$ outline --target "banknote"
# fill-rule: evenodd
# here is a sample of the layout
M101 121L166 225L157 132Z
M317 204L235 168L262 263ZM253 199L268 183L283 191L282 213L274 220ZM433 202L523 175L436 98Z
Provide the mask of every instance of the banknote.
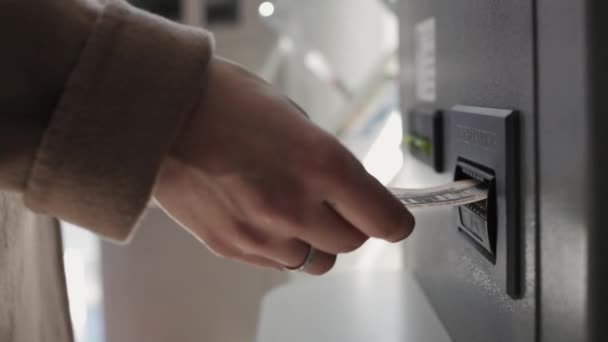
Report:
M488 189L475 180L469 179L465 180L456 181L435 187L418 189L409 189L390 187L389 188L393 195L397 197L408 209L413 209L429 207L448 206L454 206L467 204L480 201L487 199L487 195Z

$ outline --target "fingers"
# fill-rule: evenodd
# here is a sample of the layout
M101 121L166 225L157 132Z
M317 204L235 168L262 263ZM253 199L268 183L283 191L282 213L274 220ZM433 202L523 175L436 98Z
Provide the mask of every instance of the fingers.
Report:
M284 270L284 266L276 262L263 257L258 256L254 255L237 255L231 259L247 264L258 266L264 268L268 268L276 270Z
M299 267L306 260L310 245L302 240L273 233L234 217L230 210L230 201L222 200L216 195L217 200L207 204L204 212L194 206L181 207L175 208L168 206L174 214L179 214L180 222L216 255L230 259L263 267L282 270L286 267ZM313 274L323 274L330 270L335 262L336 256L318 250L304 271ZM183 186L182 191L171 192L162 194L166 200L168 196L182 194L181 200L187 203L197 203L197 195L215 192L209 188L201 188L189 183L183 184L178 185Z
M231 241L239 250L248 255L259 255L271 260L284 266L294 268L300 266L305 259L309 249L309 245L302 241L294 238L288 239L274 236L255 228L250 227L244 229L242 226L234 232L234 237ZM253 239L250 229L256 229L258 237Z
M412 232L415 222L414 218L411 214L383 185L370 175L369 175L362 166L349 168L346 172L330 175L327 184L327 200L341 216L366 235L394 242L403 240Z
M283 270L284 266L280 263L262 256L254 255L249 255L244 253L230 244L225 242L218 238L207 237L203 242L211 252L218 256L244 263L257 266L264 268L269 268L277 270Z
M359 248L367 241L368 237L334 211L327 203L323 203L318 206L316 213L312 214L312 218L306 226L299 229L300 238L316 248L325 252L333 254L338 254L351 252Z
M303 271L312 275L321 275L326 273L331 270L335 263L337 258L336 254L326 252L314 245L312 245L297 239L276 239L269 243L260 244L251 240L246 242L241 240L241 250L249 258L236 258L244 261L251 260L255 260L259 266L261 261L268 261L273 265L278 265L283 269L296 269L303 266ZM313 248L311 260L307 260L310 248Z
M268 244L255 250L251 248L252 242L247 242L248 247L242 248L235 246L234 241L223 241L223 238L208 236L203 239L208 248L216 255L238 261L258 266L278 270L285 270L289 268L296 269L303 265L303 272L313 275L321 275L326 273L331 270L335 263L337 258L335 254L327 253L315 248L312 257L307 261L310 245L298 240L284 240L274 245ZM279 253L284 253L279 257L286 261L278 261L275 259Z
M364 244L368 237L345 220L326 204L318 205L318 210L309 216L315 218L306 225L297 227L288 220L278 220L273 222L283 222L282 227L267 227L263 230L252 226L242 225L235 229L235 233L240 237L237 241L233 240L245 253L259 255L288 268L298 268L306 261L310 248L314 249L312 257L304 266L302 271L312 275L322 275L331 270L335 264L337 258L337 254L350 252L357 249ZM286 233L288 235L297 236L297 238L269 238L273 236L280 236ZM259 234L265 235L267 239L261 238ZM259 232L251 235L252 231ZM266 233L259 233L266 230Z
M337 256L333 254L323 252L319 250L315 250L312 258L309 263L305 266L303 271L309 274L314 275L321 275L326 273L332 269L336 262Z
M272 236L278 236L287 239L297 239L302 240L318 249L331 254L338 254L351 252L362 246L367 240L369 236L365 234L336 212L328 203L324 202L322 194L319 190L312 195L308 193L296 191L302 186L292 184L285 187L292 192L292 196L286 198L282 195L285 191L277 191L270 195L262 196L259 192L253 191L256 187L242 186L241 197L250 199L242 204L241 208L250 222ZM287 266L293 263L286 263Z
M335 221L337 226L344 225L343 228L349 230L346 232L337 232L331 235L333 239L328 239L329 242L323 240L323 234L319 235L321 243L325 248L319 246L319 244L307 242L294 238L287 239L272 237L277 235L262 232L254 227L240 225L235 233L240 237L230 240L241 252L248 256L262 256L262 258L270 261L276 265L280 265L285 269L289 268L294 269L304 266L304 272L314 275L319 275L327 273L335 264L338 252L327 252L324 250L354 250L364 243L366 239L364 235L357 231L340 218L326 207L327 222L325 226L321 226L318 228L321 233L324 227L329 229L333 226L327 224ZM356 236L352 244L345 244L339 240L340 236L344 236L347 234ZM313 254L311 259L307 261L307 259L310 248L314 248ZM253 229L259 233L254 234L250 234ZM267 238L260 238L261 234ZM328 233L324 236L330 236ZM334 240L333 244L330 240Z
M322 275L330 271L336 263L337 257L336 255L330 254L319 250L315 250L313 258L305 266L302 271L312 275ZM232 255L230 259L249 264L265 268L269 268L283 271L288 269L283 265L274 261L261 256L253 255L237 254L239 255ZM301 257L305 260L306 254Z
M392 242L396 242L405 238L412 232L414 224L414 218L400 202L379 182L367 172L361 163L345 148L332 138L318 136L307 142L315 152L301 155L302 160L297 163L298 167L305 170L307 176L305 180L308 189L319 192L321 197L327 202L347 221L367 236L379 238Z

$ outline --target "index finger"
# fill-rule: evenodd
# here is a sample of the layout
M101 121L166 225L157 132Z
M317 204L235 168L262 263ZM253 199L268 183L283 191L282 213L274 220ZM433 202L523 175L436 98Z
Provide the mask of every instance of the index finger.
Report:
M330 176L326 194L327 200L341 216L366 235L394 242L401 241L412 233L415 223L415 219L402 203L397 199L376 179L368 173L357 160L355 165L345 170L339 175Z

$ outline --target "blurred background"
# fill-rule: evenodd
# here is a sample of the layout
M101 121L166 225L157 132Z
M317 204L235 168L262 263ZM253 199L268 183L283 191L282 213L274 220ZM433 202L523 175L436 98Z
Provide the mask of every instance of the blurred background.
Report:
M122 246L103 242L81 229L64 223L65 261L74 329L78 342L187 341L396 341L405 338L402 323L406 318L402 292L409 282L403 279L402 247L372 240L357 252L339 258L337 265L328 276L316 278L298 274L261 270L217 258L170 220L159 208L150 207L130 244ZM336 135L361 159L368 170L385 184L399 182L399 172L405 157L401 153L402 127L398 104L398 22L391 8L394 1L368 0L273 0L131 0L133 4L174 20L209 29L215 34L218 54L241 63L275 85L303 107L317 124ZM418 307L416 316L424 317L426 303L408 303ZM433 329L436 342L446 338L440 329ZM289 340L289 333L298 335Z

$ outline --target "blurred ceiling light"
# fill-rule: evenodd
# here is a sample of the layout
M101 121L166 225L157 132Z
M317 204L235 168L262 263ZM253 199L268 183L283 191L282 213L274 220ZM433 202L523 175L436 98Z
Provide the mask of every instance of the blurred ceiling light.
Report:
M258 9L259 14L263 17L268 17L274 14L275 10L275 7L273 3L269 1L264 1L266 2L261 3Z
M332 81L333 77L331 68L327 62L325 58L321 52L317 50L310 50L305 54L304 61L305 66L317 77L324 81Z

